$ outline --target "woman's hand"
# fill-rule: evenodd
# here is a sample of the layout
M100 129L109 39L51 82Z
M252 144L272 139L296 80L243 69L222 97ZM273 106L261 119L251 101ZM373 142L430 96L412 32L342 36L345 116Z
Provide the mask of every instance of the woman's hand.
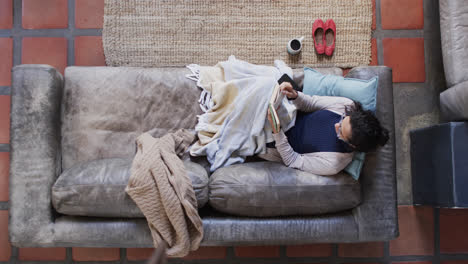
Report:
M270 125L272 129L273 134L275 134L279 132L280 131L277 131L274 125L273 121L271 117L271 113L269 108L268 111L267 115Z
M283 82L282 84L281 82L280 88L281 92L285 95L286 95L288 99L295 99L299 96L298 95L297 91L293 89L292 85L288 82Z

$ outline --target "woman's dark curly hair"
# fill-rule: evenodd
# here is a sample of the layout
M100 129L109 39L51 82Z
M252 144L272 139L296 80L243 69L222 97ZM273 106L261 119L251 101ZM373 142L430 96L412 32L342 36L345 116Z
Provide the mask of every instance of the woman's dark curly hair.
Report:
M359 102L354 102L354 105L346 108L346 115L350 116L351 132L352 133L351 138L349 141L350 144L354 145L354 149L361 152L367 152L375 150L379 146L384 146L387 142L389 138L389 134L388 130L382 127L378 119L372 112L368 110L364 110Z

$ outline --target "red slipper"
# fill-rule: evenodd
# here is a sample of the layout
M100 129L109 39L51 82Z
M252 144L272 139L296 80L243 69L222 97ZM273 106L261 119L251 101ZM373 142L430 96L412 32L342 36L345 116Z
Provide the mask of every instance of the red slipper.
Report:
M323 37L323 41L325 46L325 54L331 57L333 53L335 48L336 31L336 27L335 23L332 19L328 19L325 23L324 29L325 33Z
M324 24L323 20L319 19L318 19L313 22L312 36L314 41L314 45L315 49L318 54L322 54L325 52L324 39L325 41L324 34Z

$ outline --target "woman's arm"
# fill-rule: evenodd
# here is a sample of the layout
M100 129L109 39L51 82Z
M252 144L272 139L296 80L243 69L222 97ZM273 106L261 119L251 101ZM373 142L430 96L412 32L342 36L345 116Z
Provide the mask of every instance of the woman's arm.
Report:
M283 82L280 86L281 92L287 96L289 100L294 100L293 102L298 110L305 112L311 112L324 109L342 113L346 112L345 111L345 106L353 104L353 101L347 98L335 96L310 96L300 92L294 90L291 84L287 82Z
M293 102L297 109L303 112L313 112L319 110L328 110L336 112L344 113L346 106L353 104L353 101L349 99L344 97L332 96L313 96L307 95L301 92L298 92L298 96Z
M276 143L275 144L277 150L286 166L308 172L319 175L332 175L336 174L342 170L352 161L353 153L318 152L316 153L300 154L294 151L287 140L287 138L283 131L278 132L280 133L273 134Z

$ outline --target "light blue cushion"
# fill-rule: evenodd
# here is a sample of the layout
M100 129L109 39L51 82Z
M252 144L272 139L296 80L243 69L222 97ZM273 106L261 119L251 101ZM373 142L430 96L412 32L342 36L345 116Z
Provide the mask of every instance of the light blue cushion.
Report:
M309 95L332 96L337 96L346 97L355 101L360 102L365 110L370 110L375 113L376 103L376 99L378 80L377 75L369 80L364 80L352 78L345 78L341 76L331 75L324 75L310 68L305 67L304 70L304 79L303 92Z
M304 70L304 78L303 93L310 95L329 96L339 96L348 98L361 103L364 109L375 112L378 81L377 75L369 80L365 80L350 78L345 78L341 76L329 75L324 75L310 68L305 67ZM358 180L365 158L365 153L360 152L356 152L352 161L344 170L356 180Z
M356 180L358 180L360 175L361 170L365 160L365 153L363 152L355 152L355 153L351 162L344 170L345 171L349 174Z

